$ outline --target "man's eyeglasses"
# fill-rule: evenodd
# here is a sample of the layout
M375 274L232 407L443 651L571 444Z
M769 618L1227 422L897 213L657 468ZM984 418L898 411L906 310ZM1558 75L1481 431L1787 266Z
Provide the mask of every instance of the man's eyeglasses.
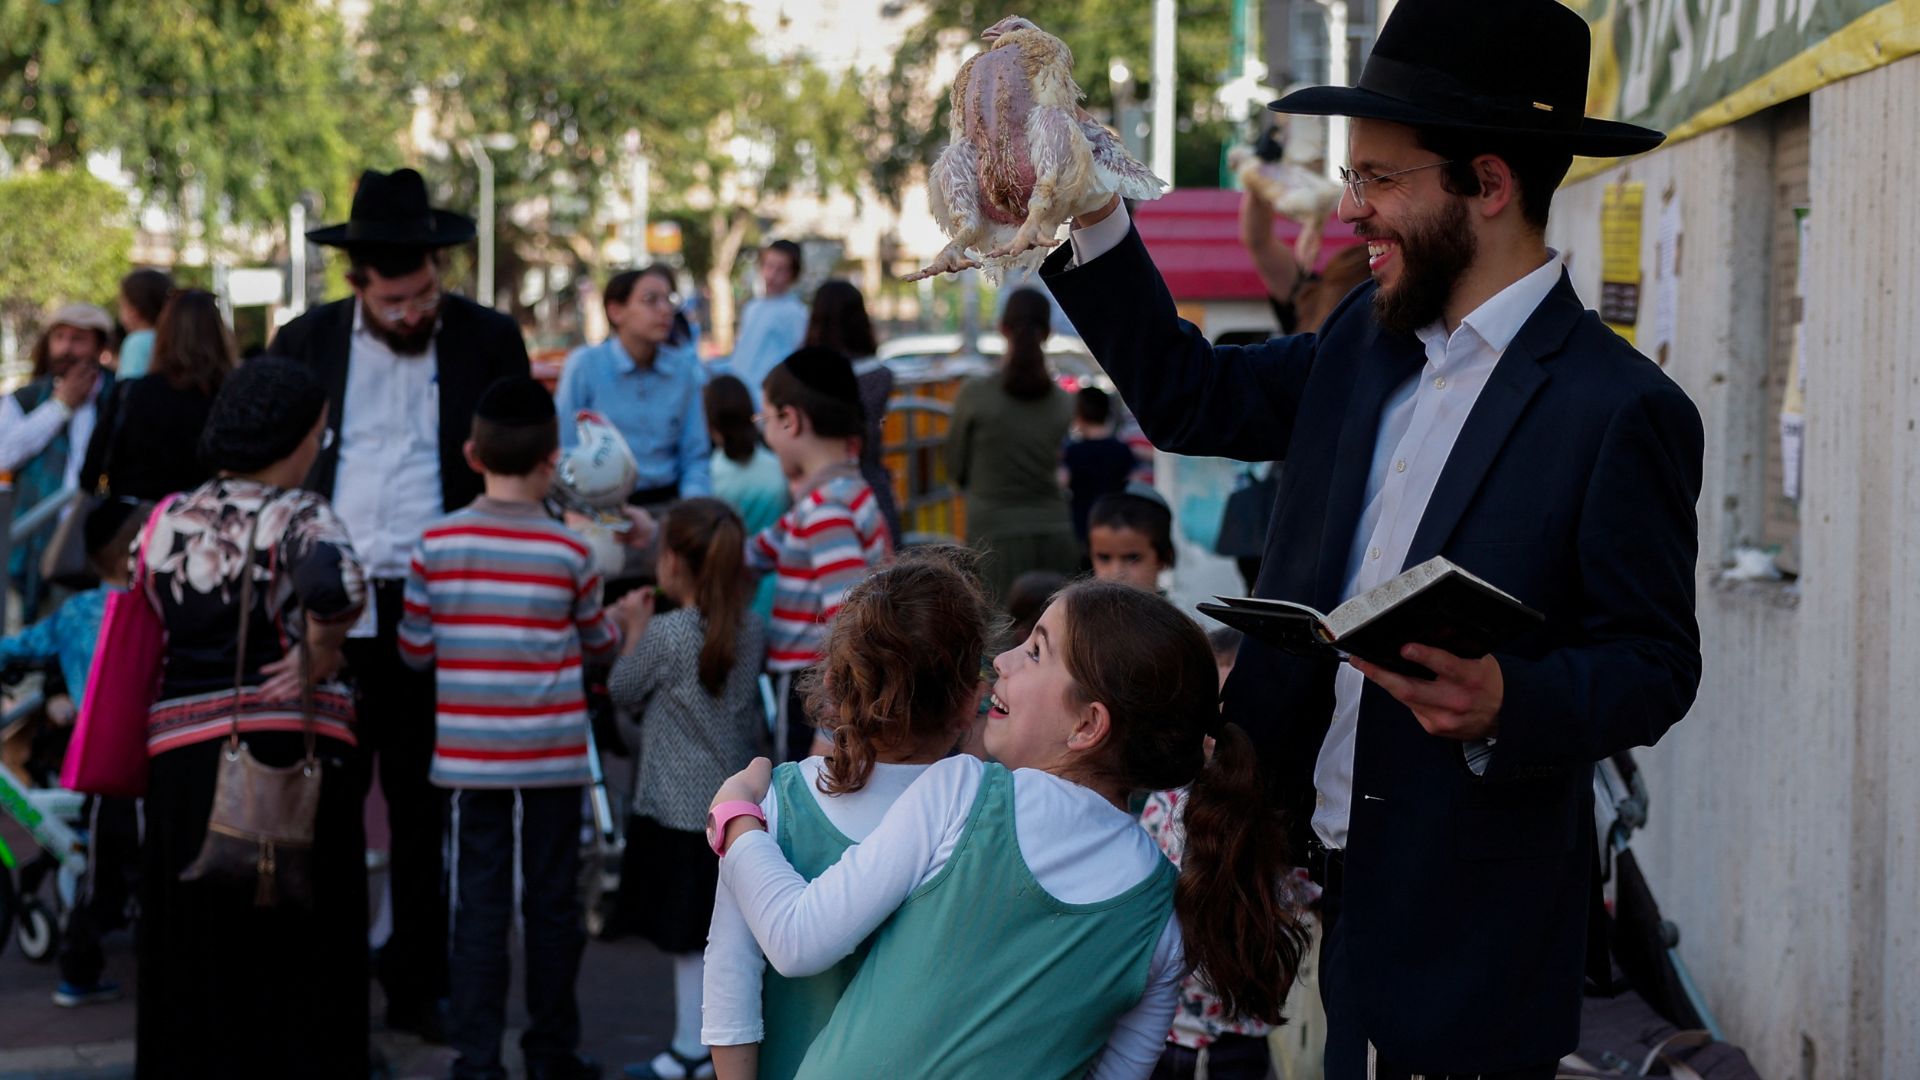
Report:
M1438 161L1369 177L1364 177L1358 173L1344 166L1338 168L1339 179L1347 188L1356 206L1363 207L1367 206L1363 188L1368 184L1422 170L1453 164L1453 161Z
M431 293L397 305L377 309L376 313L384 322L395 323L405 320L409 315L427 316L436 312L442 301L442 293L437 288Z

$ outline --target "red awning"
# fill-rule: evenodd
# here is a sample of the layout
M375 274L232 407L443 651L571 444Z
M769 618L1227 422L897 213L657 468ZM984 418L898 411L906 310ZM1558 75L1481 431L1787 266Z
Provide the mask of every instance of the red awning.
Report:
M1261 300L1268 295L1248 254L1240 244L1238 214L1242 192L1220 189L1177 189L1157 200L1136 204L1133 215L1141 236L1176 301ZM1327 225L1317 270L1341 250L1359 242L1349 225L1336 219ZM1302 228L1292 220L1276 215L1274 232L1289 249Z

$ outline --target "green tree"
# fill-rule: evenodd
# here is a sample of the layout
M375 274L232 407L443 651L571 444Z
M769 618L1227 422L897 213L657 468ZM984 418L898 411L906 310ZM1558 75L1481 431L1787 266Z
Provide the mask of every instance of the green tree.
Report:
M1105 118L1113 112L1113 90L1108 71L1114 62L1123 63L1133 75L1135 99L1144 102L1151 95L1152 9L1139 0L913 0L902 17L919 17L896 50L889 73L874 90L870 116L871 176L875 189L896 204L904 188L918 179L949 139L949 83L934 81L941 60L958 47L974 48L980 32L1005 16L1020 14L1067 43L1075 56L1076 75L1090 111ZM1176 113L1182 129L1176 136L1176 186L1212 186L1217 183L1220 147L1233 136L1234 117L1225 117L1213 98L1231 63L1233 38L1230 0L1202 0L1181 4L1176 42Z
M84 301L107 304L114 295L120 275L127 271L132 237L130 208L125 194L78 168L0 178L0 317L15 340L25 341L47 310L63 302Z
M76 163L92 152L117 153L145 196L173 211L182 223L198 222L217 246L222 224L276 225L304 190L337 197L346 192L366 149L389 143L399 115L391 102L357 87L356 59L334 5L273 0L185 0L160 6L97 0L14 0L0 5L0 103L0 126L25 118L44 125L44 138L24 153L50 165Z
M460 149L471 136L513 135L514 147L494 153L500 266L508 274L524 263L558 263L577 273L600 273L604 235L595 228L610 197L630 184L628 169L635 148L649 159L652 216L702 219L705 227L685 234L712 246L687 255L689 264L728 269L753 225L754 211L775 195L812 186L828 190L855 180L865 153L859 141L864 105L855 87L805 64L763 56L752 25L738 4L648 0L420 0L377 6L364 29L377 76L414 88L434 121L433 137L450 151L427 166L454 205L478 206L475 170Z

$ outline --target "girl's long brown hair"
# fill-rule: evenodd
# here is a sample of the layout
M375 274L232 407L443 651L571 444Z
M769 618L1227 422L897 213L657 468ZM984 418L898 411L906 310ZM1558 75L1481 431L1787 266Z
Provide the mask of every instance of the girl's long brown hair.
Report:
M220 312L217 299L205 290L185 290L174 295L162 310L156 327L149 373L165 380L176 390L194 390L211 398L237 365L237 353L234 338Z
M1105 704L1113 732L1105 768L1129 787L1160 790L1191 784L1184 812L1186 845L1173 901L1188 957L1230 1014L1279 1023L1284 999L1308 945L1306 935L1282 888L1291 865L1283 820L1259 773L1251 742L1237 725L1219 723L1217 671L1210 646L1198 626L1165 600L1139 589L1111 582L1087 581L1068 586L1057 599L1066 605L1065 663L1082 702ZM1204 740L1209 733L1217 739L1211 761L1205 760Z
M704 689L714 697L720 694L734 665L736 639L747 608L749 592L743 561L745 530L740 518L727 504L712 498L693 498L677 504L666 515L661 542L683 563L694 585L694 605L704 619L704 638L699 660L699 678Z
M867 782L881 752L914 747L955 728L961 718L972 714L996 616L972 567L977 557L967 548L939 546L911 549L890 566L874 572L848 592L833 621L822 662L807 674L808 710L832 736L833 748L819 779L820 791L830 795L858 792Z

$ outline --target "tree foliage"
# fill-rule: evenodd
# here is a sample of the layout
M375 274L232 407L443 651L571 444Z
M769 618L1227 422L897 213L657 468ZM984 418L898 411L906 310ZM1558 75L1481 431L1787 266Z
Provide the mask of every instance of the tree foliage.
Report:
M1135 100L1145 102L1151 93L1152 7L1141 0L915 0L906 10L919 16L897 49L888 75L874 90L870 126L874 188L894 202L949 139L949 83L935 80L941 73L943 52L963 43L969 51L977 46L979 32L1007 15L1020 14L1067 43L1075 56L1076 80L1086 94L1086 107L1101 118L1112 116L1113 90L1108 68L1119 61L1133 74ZM1213 182L1219 145L1231 134L1232 118L1220 117L1212 95L1225 78L1233 50L1230 0L1198 0L1180 5L1176 47L1176 114L1186 129L1177 140L1178 183Z
M497 205L521 210L502 219L502 237L523 256L597 271L601 238L588 230L610 195L631 183L624 168L635 145L650 161L653 216L702 217L705 227L686 234L714 246L687 255L690 265L729 264L754 211L784 192L846 188L858 178L865 158L859 134L865 106L855 85L805 64L763 56L751 23L737 3L689 4L674 0L418 0L376 7L364 37L379 46L373 66L377 76L420 89L437 124L433 135L455 150L431 169L455 205L477 206L474 168L458 150L471 136L514 134L515 147L495 153Z
M82 170L69 169L0 178L0 314L18 330L27 331L46 311L63 302L84 301L110 305L119 278L127 270L131 241L130 208L125 194Z
M397 116L384 100L341 90L355 80L354 57L334 5L273 0L181 0L163 5L119 3L114 0L13 0L0 9L0 125L26 118L44 125L45 137L25 153L48 165L73 164L93 152L117 152L145 195L205 226L276 224L302 192L344 193L367 146L387 141ZM8 145L19 157L22 139L14 137Z

